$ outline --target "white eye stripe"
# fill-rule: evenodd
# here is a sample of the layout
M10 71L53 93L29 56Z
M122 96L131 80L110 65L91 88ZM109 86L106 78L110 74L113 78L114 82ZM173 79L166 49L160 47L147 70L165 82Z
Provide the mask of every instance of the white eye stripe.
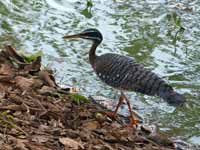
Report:
M90 37L95 40L101 41L101 39L97 37Z
M96 40L101 41L101 39L97 37L92 37L86 36L88 37L83 37L87 39L92 39Z
M93 37L93 39L95 39L101 41L101 39L97 37Z

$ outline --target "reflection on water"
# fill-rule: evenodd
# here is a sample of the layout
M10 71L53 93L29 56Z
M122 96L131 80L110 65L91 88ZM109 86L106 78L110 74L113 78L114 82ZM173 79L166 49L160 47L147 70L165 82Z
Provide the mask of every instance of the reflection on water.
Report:
M144 117L146 122L156 124L160 129L173 136L179 136L194 143L200 143L199 137L200 135L200 76L200 25L200 1L179 1L154 0L126 1L114 0L110 1L102 0L89 0L81 2L77 0L39 0L31 1L19 0L15 1L5 0L0 0L0 45L9 43L28 52L34 52L42 49L45 55L43 63L55 70L58 83L74 85L80 87L82 93L88 95L102 95L112 98L117 98L116 91L100 82L92 70L88 60L88 53L91 43L83 40L75 40L63 41L62 35L76 33L90 27L98 28L104 36L103 42L98 49L99 54L110 52L131 56L170 82L180 93L184 93L187 97L187 107L175 109L169 106L157 97L151 97L132 92L128 93L134 105Z

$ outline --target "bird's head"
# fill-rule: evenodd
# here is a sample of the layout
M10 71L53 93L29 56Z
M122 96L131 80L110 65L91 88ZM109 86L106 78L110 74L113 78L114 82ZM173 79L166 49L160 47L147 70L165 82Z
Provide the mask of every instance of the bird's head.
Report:
M81 38L91 40L97 43L101 43L101 42L103 38L102 34L96 29L90 28L92 29L87 29L82 32L78 34L71 35L67 35L63 37L64 39L73 38Z

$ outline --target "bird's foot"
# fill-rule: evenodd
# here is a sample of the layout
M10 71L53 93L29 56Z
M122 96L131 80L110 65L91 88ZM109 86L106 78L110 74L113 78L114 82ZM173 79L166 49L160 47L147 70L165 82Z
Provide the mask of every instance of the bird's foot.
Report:
M135 119L134 117L130 117L130 121L129 125L130 125L137 128L138 126L139 120Z
M130 122L127 124L123 126L127 128L128 126L128 128L132 128L137 129L139 121L140 120L138 120L134 118L130 117Z
M137 128L138 126L139 120L135 118L135 117L131 115L130 118L130 122L128 124L124 125L124 127ZM106 115L107 116L113 120L117 120L117 116L118 116L116 113L112 112L107 112L105 113Z

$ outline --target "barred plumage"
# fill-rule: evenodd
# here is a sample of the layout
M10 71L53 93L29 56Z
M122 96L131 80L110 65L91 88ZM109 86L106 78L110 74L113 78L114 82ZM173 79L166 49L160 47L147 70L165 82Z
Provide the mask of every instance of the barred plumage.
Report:
M116 54L108 53L97 57L95 64L96 68L95 72L100 79L107 84L115 88L123 90L140 92L144 94L151 95L159 95L159 90L162 86L167 87L167 84L159 77L154 73L147 69L142 65L135 62L132 58L125 56L118 55Z

